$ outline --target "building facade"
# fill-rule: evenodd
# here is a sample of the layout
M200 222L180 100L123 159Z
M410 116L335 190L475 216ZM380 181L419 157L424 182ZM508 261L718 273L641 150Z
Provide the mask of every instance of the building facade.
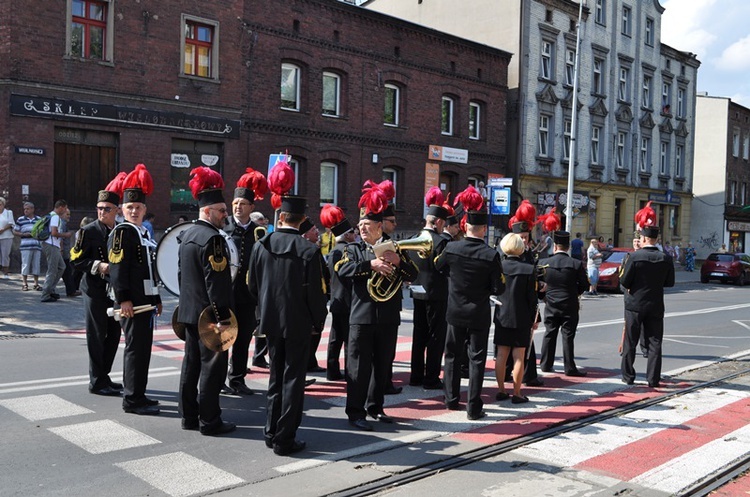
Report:
M564 215L572 137L572 108L576 104L577 114L572 231L612 239L616 246L630 246L636 212L650 199L657 213L665 241L684 244L689 237L694 139L696 78L699 64L695 56L660 43L662 6L656 1L595 0L583 8L578 67L578 96L573 98L579 3L567 0L476 0L468 7L456 0L435 0L428 2L401 2L397 0L369 0L365 7L416 21L501 48L514 54L509 72L508 158L518 200L528 197L542 212L554 207Z
M180 214L194 214L195 207L187 185L190 169L201 164L217 169L225 177L227 198L247 166L267 173L271 154L290 154L297 176L294 192L307 197L313 219L320 203L337 203L354 218L363 181L390 179L397 185L396 205L402 230L413 231L421 225L425 184L440 184L448 192L458 192L468 181L485 181L489 175L506 173L506 114L508 53L334 0L295 0L186 2L169 0L151 4L97 0L69 0L41 5L32 11L8 0L0 0L0 50L8 62L0 67L0 97L8 105L0 115L0 125L7 131L0 139L0 189L13 209L27 198L46 211L58 197L67 199L77 217L92 214L97 192L119 171L129 171L139 162L147 164L157 186L148 203L160 229L172 225ZM268 198L257 205L270 215ZM428 154L434 150L446 152L436 159ZM29 29L42 23L49 29Z
M693 205L692 241L699 259L704 259L712 252L720 250L722 245L730 252L747 252L750 247L750 198L747 193L750 182L750 109L736 103L725 97L714 97L699 93L697 99L696 114L695 165L694 171L695 181Z

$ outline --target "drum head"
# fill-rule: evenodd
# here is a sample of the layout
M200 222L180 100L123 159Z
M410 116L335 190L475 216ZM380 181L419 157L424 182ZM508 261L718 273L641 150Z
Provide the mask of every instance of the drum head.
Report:
M179 244L177 237L184 231L193 225L193 222L185 222L173 226L167 229L164 235L157 246L156 253L156 268L159 281L169 292L176 296L179 296L178 267L179 269Z

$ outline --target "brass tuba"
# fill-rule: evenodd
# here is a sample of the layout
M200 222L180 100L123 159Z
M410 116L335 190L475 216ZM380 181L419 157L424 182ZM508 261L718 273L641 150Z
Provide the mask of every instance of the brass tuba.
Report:
M417 251L420 258L425 259L430 256L433 249L432 237L429 232L423 230L420 235L414 238L398 241L388 240L372 247L376 257L380 257L387 251L393 251L397 253L406 250ZM379 273L373 272L367 283L368 293L375 302L384 302L392 298L401 288L404 279L396 272L389 276L385 276Z

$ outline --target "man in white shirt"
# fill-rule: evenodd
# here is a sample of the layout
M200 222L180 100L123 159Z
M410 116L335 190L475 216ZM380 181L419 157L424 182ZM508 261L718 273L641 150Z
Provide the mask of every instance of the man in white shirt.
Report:
M60 216L67 208L67 202L64 200L59 200L55 202L50 221L50 237L42 243L42 250L47 262L47 269L41 298L41 302L45 303L57 301L61 296L55 292L56 286L63 274L66 266L61 253L61 244L62 238L67 238L71 236L73 232L64 232L60 230L61 220Z

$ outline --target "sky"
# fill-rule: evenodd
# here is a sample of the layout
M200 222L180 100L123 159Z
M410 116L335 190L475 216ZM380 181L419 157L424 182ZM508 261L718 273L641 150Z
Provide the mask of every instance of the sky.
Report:
M701 65L698 71L697 92L707 92L712 96L729 97L735 102L750 108L750 0L659 0L665 10L662 16L661 37L662 42L678 50L695 53Z

